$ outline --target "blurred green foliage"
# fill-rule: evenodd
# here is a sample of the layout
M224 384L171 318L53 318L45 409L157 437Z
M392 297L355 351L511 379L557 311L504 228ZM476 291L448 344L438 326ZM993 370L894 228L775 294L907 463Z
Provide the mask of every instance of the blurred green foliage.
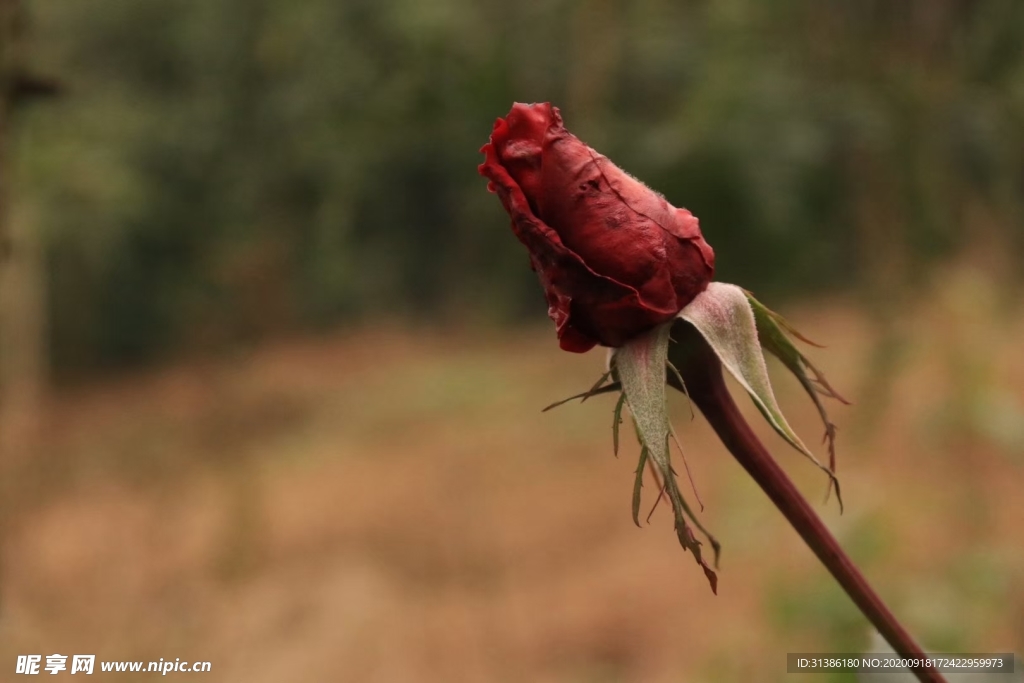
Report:
M569 128L670 199L694 211L718 256L719 276L774 297L856 287L875 293L910 283L931 263L982 237L1024 253L1021 225L1024 188L1024 4L1013 0L689 0L541 0L529 3L480 0L203 0L52 2L29 0L35 64L65 81L70 91L60 104L26 110L19 129L18 198L30 211L46 244L52 361L59 371L145 360L169 352L237 344L271 333L384 317L487 322L543 317L543 297L500 207L475 169L492 123L516 101L552 101L561 107Z

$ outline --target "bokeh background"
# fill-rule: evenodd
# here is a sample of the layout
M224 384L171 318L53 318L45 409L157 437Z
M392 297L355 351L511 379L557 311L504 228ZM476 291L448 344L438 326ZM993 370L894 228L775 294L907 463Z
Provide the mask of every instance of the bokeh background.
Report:
M866 621L683 401L672 412L705 506L702 519L724 544L718 597L676 542L664 507L640 530L628 515L636 446L612 458L608 396L541 415L543 405L591 386L604 356L559 352L538 284L501 208L475 170L492 124L515 101L553 101L580 137L696 215L716 252L720 279L746 286L826 348L809 353L854 406L833 405L847 512L822 502L825 479L765 428L763 437L892 607L929 649L948 652L1024 651L1024 307L1024 4L1014 0L536 0L163 0L1 0L0 83L31 73L61 95L29 101L9 87L0 119L0 224L6 242L0 274L0 679L9 680L17 654L91 653L104 660L210 660L217 681L782 681L787 651L858 652L872 644ZM798 384L776 372L776 392L797 431L813 442L821 429Z

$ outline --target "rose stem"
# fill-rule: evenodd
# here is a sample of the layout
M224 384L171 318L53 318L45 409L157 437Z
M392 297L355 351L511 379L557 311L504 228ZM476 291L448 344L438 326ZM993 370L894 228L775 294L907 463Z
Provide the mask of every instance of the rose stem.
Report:
M805 499L754 433L738 409L725 384L720 361L696 330L687 325L692 334L680 330L674 334L688 353L682 365L675 363L680 370L690 397L697 405L727 448L768 496L868 619L901 657L924 659L926 655L870 586L867 581ZM944 679L934 667L913 667L913 672L921 683L944 683Z

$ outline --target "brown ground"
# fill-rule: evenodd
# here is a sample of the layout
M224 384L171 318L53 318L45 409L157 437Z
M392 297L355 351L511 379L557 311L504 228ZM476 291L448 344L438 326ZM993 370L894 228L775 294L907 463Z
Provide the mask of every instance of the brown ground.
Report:
M673 416L706 508L702 518L724 544L718 597L674 539L664 507L643 530L633 526L628 510L637 449L629 439L617 461L611 452L609 396L542 414L540 406L590 386L604 364L598 352L580 357L559 352L549 329L500 337L463 333L456 336L381 330L279 344L230 359L207 361L65 391L47 405L43 440L19 480L3 550L0 680L12 680L16 654L96 654L99 659L209 659L214 673L191 678L252 683L290 681L780 681L790 651L853 651L867 646L869 629L796 536L682 400L675 400ZM811 354L858 406L831 406L840 428L839 466L848 511L820 503L825 479L765 428L764 438L898 614L933 650L1024 651L1024 436L1024 358L1019 341L1024 321L999 325L941 304L907 322L893 382L871 380L873 337L864 317L838 306L788 312L803 331L830 346ZM775 372L777 394L793 425L810 443L821 430L795 383ZM153 674L121 674L110 680L152 680ZM976 362L962 351L981 348Z

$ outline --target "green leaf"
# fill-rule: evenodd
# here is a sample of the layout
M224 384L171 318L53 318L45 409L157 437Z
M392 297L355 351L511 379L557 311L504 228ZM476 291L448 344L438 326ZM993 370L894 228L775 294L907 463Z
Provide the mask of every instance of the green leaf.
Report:
M753 308L743 288L730 284L714 282L679 313L678 317L694 325L710 345L726 368L747 391L762 414L777 433L836 481L834 474L815 457L790 427L776 401L769 379L758 335Z
M668 472L670 468L667 440L670 432L665 388L667 357L670 325L666 324L655 328L649 332L631 340L616 350L613 362L621 383L626 400L634 419L642 445L647 447L651 457L663 472Z
M686 390L685 383L680 372L672 362L668 359L667 367L670 372L667 382L670 386L677 388L686 398L691 418L694 419L694 414L693 407L688 394Z
M621 414L626 398L624 393L620 393L620 396L616 404L613 415L613 453L617 458L619 447L619 430L622 420Z
M604 385L611 375L610 370L603 374L589 390L555 402L542 409L542 412L546 412L554 408L562 405L577 398L581 398L581 403L593 396L618 390L618 384Z
M643 473L648 457L648 449L642 446L638 465L635 474L635 478L632 502L632 518L637 527L641 526L639 519L639 512L641 501L641 494Z
M794 329L783 317L767 308L752 296L751 292L745 292L754 313L757 331L763 348L777 357L801 382L819 407L823 420L828 421L818 399L819 394L838 400L845 404L850 404L828 382L824 376L795 346L788 335L792 335L804 342L814 346L820 346L809 340ZM807 371L814 375L813 380L808 376Z
M610 362L621 385L633 418L642 449L657 466L663 476L673 507L677 536L684 549L691 551L707 577L713 591L717 591L717 577L702 557L701 544L694 536L686 522L687 515L709 539L715 551L716 563L720 546L697 521L679 491L671 464L668 440L671 432L667 409L666 384L670 322L662 325L616 349ZM634 485L634 516L638 518L639 498L639 485Z
M798 380L815 405L825 429L824 440L827 444L829 453L829 469L835 473L835 444L836 428L829 418L821 399L821 395L833 398L845 404L850 403L836 392L823 375L797 348L788 335L788 333L811 345L818 346L801 335L781 316L764 306L749 292L745 292L754 314L756 327L762 348L778 358L783 364ZM835 482L837 497L842 508L841 494L837 482Z

